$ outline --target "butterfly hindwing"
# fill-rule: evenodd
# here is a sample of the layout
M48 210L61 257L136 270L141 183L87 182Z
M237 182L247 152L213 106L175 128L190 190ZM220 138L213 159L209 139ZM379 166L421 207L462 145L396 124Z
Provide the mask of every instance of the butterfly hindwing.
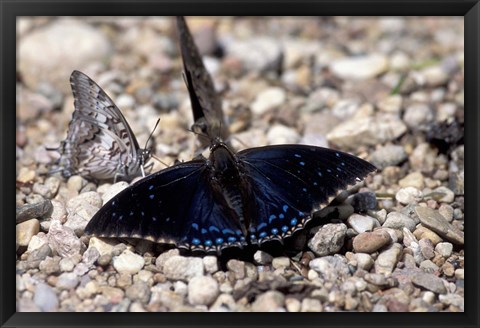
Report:
M324 148L302 145L277 145L267 147L253 148L242 151L237 154L238 159L242 160L246 168L247 176L251 179L252 199L255 203L256 214L251 216L258 220L250 225L250 230L258 240L273 238L281 239L302 228L311 217L312 213L320 209L322 204L327 203L330 197L335 196L337 192L361 180L376 169L373 165L361 159L343 152Z

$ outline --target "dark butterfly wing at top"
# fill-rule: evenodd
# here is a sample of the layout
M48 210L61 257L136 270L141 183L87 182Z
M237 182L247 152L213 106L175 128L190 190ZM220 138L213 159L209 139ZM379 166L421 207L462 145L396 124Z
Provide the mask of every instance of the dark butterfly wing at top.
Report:
M221 197L221 193L210 180L205 158L182 163L150 175L124 190L107 203L99 210L88 224L85 230L87 234L95 235L101 237L121 237L142 238L156 242L173 244L181 248L214 251L231 246L241 246L246 244L241 227Z
M184 68L186 82L190 97L194 120L193 129L212 137L220 137L225 140L228 136L228 132L225 127L221 100L216 91L210 75L206 69L201 58L200 54L187 25L184 18L180 16L177 19L177 26L179 34L180 46ZM209 139L203 142L208 145Z
M149 152L140 149L137 141L130 127L118 108L103 90L92 80L86 75L78 71L74 71L70 78L74 101L75 110L70 123L66 139L60 148L61 156L57 164L59 168L55 171L62 171L63 175L67 177L77 174L99 180L120 177L127 180L139 175L142 166L148 159Z
M251 198L255 205L249 229L251 236L251 241L259 243L271 239L282 239L289 236L297 230L303 228L311 218L311 214L320 209L322 204L327 204L332 196L351 185L362 180L369 174L376 170L375 166L359 158L343 152L325 148L302 145L276 145L264 147L247 149L238 153L237 158L245 165L246 175L251 181Z

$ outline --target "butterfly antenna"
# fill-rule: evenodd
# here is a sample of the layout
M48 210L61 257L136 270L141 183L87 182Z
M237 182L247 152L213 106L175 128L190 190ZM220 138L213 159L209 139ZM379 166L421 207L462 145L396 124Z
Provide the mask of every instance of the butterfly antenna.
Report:
M156 156L157 155L152 154L151 157L153 158L165 166L165 167L169 167L171 165L169 165L161 160L161 159Z
M248 145L245 143L239 138L235 136L232 136L231 138L236 140L246 148L250 148L249 145Z
M204 137L210 139L210 137L206 134L199 132L193 130L188 128L183 128L185 131L195 134L195 135Z
M148 142L149 142L153 135L153 134L155 131L160 121L160 119L159 117L153 129L146 142L145 145L144 149L147 149Z

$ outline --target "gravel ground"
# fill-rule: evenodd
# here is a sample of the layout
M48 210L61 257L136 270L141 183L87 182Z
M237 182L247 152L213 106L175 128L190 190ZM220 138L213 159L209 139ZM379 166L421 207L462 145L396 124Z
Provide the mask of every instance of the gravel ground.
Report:
M344 201L325 209L338 215L329 223L313 229L307 253L290 256L257 250L250 259L220 259L214 256L194 256L147 242L92 238L83 235L84 227L103 203L128 185L124 182L95 184L75 175L67 180L46 174L49 164L59 155L45 150L63 140L74 107L68 78L75 68L88 74L110 95L126 117L142 146L159 116L162 120L155 134L155 154L168 165L193 158L195 137L186 130L192 122L188 95L181 76L181 62L172 18L122 18L86 17L81 19L19 18L17 28L18 46L16 190L17 221L16 302L18 311L280 311L296 312L323 311L389 311L464 312L464 149L463 142L464 82L463 18L392 18L372 19L343 17L251 19L247 18L191 18L187 20L203 54L207 66L224 101L224 110L233 137L232 143L237 149L279 143L304 143L346 150L372 162L380 169ZM166 167L154 161L154 172Z

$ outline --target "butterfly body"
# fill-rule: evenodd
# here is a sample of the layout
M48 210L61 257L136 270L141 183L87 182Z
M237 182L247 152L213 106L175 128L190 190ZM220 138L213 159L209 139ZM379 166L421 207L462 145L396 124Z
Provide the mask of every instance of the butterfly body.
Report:
M67 136L58 149L61 155L56 164L56 168L49 173L61 172L63 176L67 178L76 174L95 180L107 180L121 178L127 181L141 174L144 176L144 167L151 155L151 150L140 148L134 134L123 115L106 93L92 80L86 75L78 71L74 71L70 79L74 100L75 110L70 121Z
M312 213L316 211L340 190L362 179L376 168L372 165L352 155L324 148L301 145L281 145L252 148L235 153L224 143L217 139L212 143L210 156L182 163L151 175L124 190L102 207L85 228L86 233L103 237L128 237L149 239L154 242L172 244L178 247L194 251L199 250L219 253L228 247L261 246L265 241L276 240L282 241L303 228L312 219Z

